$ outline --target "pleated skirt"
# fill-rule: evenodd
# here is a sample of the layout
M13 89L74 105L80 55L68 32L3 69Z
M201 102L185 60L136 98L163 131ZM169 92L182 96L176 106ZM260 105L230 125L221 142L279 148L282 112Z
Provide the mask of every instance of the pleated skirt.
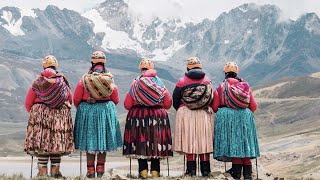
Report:
M213 153L213 127L214 123L213 114L208 112L204 110L191 110L184 106L179 108L176 114L176 121L174 139L174 143L173 150L179 153L184 154L196 154Z
M75 129L74 133L75 141L75 147L77 150L84 151L90 153L98 153L114 151L119 150L122 146L122 140L119 122L118 120L117 111L115 104L111 101L106 102L90 104L86 102L81 102L77 109L75 123Z
M173 156L172 145L172 139L169 119L166 110L160 107L137 107L130 109L127 115L125 129L124 134L123 155L130 158L139 158L143 159L154 158L167 158Z
M257 136L255 121L253 113L248 109L234 109L225 107L219 109L215 115L214 136L214 158L221 161L229 161L233 158L245 158L243 157L255 158L260 156L260 152L259 147Z
M43 104L34 104L30 110L29 117L26 135L24 147L24 151L30 155L49 154L55 154L66 155L72 153L74 149L73 124L70 110L65 104L59 109L53 109Z

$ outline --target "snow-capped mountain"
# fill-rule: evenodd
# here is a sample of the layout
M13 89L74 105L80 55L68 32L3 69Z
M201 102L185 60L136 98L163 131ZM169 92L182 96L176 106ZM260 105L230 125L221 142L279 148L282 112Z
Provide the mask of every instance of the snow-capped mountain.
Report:
M179 18L164 19L156 18L155 17L151 23L146 23L133 13L128 6L123 0L107 0L94 9L86 12L82 15L92 21L96 36L91 39L94 41L89 43L93 46L99 45L103 48L109 50L117 50L133 52L138 54L138 56L148 56L158 61L166 61L171 57L180 49L185 46L192 37L192 33L196 33L198 29L202 29L202 27L196 27L196 25L192 23L184 22ZM95 39L101 37L101 44L95 44Z
M188 44L174 55L172 59L178 59L181 57L185 57L191 54L198 56L203 60L213 77L223 77L221 70L225 61L236 61L240 66L240 75L251 80L252 84L261 83L287 76L303 75L320 70L320 56L319 52L320 44L320 33L319 35L320 19L315 13L309 13L304 15L295 21L281 21L281 10L275 6L271 5L258 6L254 4L245 4L226 13L221 14L215 21L212 21L211 25L203 36L198 36L190 40Z
M241 70L241 76L248 79L253 84L260 84L264 82L290 75L291 76L310 74L310 73L320 71L320 55L318 50L320 46L320 21L318 16L314 13L305 14L295 21L291 20L283 20L280 9L273 5L265 5L245 4L233 9L227 13L223 13L215 20L204 19L200 22L185 21L180 18L162 18L156 17L150 21L145 21L131 9L129 5L123 0L107 0L91 10L81 14L77 12L65 9L60 9L54 6L49 6L44 10L37 9L25 10L13 7L5 7L0 10L0 48L2 52L17 54L23 56L38 58L50 53L55 55L60 59L88 59L91 52L95 49L102 49L116 56L120 55L129 59L136 59L142 56L147 56L168 66L172 66L173 71L184 70L185 59L190 56L199 56L213 81L220 81L223 77L221 70L225 62L231 60L239 63Z
M63 58L68 59L82 58L92 51L92 47L87 42L94 34L92 26L87 19L83 17L77 12L64 9L62 10L54 6L49 6L44 10L34 9L30 10L26 10L13 7L5 7L0 10L0 48L2 52L12 53L19 55L37 58L51 53Z

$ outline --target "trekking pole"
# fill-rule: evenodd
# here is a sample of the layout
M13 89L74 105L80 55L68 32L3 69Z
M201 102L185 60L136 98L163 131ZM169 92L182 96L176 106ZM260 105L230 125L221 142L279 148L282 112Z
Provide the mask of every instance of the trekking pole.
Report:
M186 170L186 161L185 163L186 158L184 154L184 173Z
M227 172L226 163L227 162L224 162L225 168L225 172Z
M167 164L168 174L168 178L169 176L169 161L167 157Z
M131 158L129 158L130 160L130 180L132 176L131 173Z
M30 157L32 157L31 160L31 172L30 179L32 179L33 173L33 156Z
M258 176L258 161L256 157L256 168L257 176L257 180L259 179Z
M82 151L80 151L80 178L82 175Z
M198 157L198 166L197 164L198 168L198 175L200 175L200 154Z

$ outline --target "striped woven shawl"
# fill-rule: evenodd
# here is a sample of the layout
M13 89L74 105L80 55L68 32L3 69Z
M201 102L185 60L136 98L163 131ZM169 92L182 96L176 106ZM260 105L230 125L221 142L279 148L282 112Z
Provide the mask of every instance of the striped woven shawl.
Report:
M244 80L238 83L231 85L229 84L227 80L226 80L221 84L222 92L222 103L227 106L234 109L249 108L251 90L247 82L245 81Z
M162 102L164 98L164 93L166 89L164 85L160 79L156 77L139 77L134 80L129 92L132 98L136 101L143 105L148 106L155 106Z
M92 73L83 75L82 80L82 82L85 88L89 94L91 98L98 99L105 98L111 96L115 87L113 76L110 72L104 73L100 73L94 72Z
M69 94L71 90L69 84L67 80L63 75L58 73L54 76L49 78L42 76L39 77L33 82L32 87L33 91L36 93L37 97L43 101L46 105L52 108L58 108L62 106L68 99Z

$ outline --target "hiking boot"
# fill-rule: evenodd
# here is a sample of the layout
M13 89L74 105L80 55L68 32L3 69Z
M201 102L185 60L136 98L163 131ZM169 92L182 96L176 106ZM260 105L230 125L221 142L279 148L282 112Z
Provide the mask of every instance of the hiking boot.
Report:
M187 161L187 169L185 173L185 175L190 176L196 176L196 161Z
M48 170L47 166L42 166L44 167L38 167L38 172L37 177L47 177L48 175Z
M152 178L156 178L160 177L160 176L158 171L151 171L151 174Z
M101 160L98 160L97 163L96 167L97 177L100 178L102 177L105 171L105 161Z
M241 179L242 166L244 165L240 164L232 164L232 168L230 169L232 169L232 173L231 175L234 179L239 180Z
M153 178L155 178L159 177L160 173L160 159L158 158L151 158L151 174Z
M200 167L201 173L203 177L208 177L210 175L211 171L210 165L210 161L201 161L200 163Z
M89 178L95 178L95 169L94 162L87 162L87 172L86 177Z
M252 180L252 165L244 165L243 168L243 172L244 180Z
M58 179L63 178L63 177L60 171L60 166L51 166L51 175L49 175L53 178Z
M139 178L143 179L147 179L148 175L148 171L146 168L144 171L143 169L140 173L139 171Z

